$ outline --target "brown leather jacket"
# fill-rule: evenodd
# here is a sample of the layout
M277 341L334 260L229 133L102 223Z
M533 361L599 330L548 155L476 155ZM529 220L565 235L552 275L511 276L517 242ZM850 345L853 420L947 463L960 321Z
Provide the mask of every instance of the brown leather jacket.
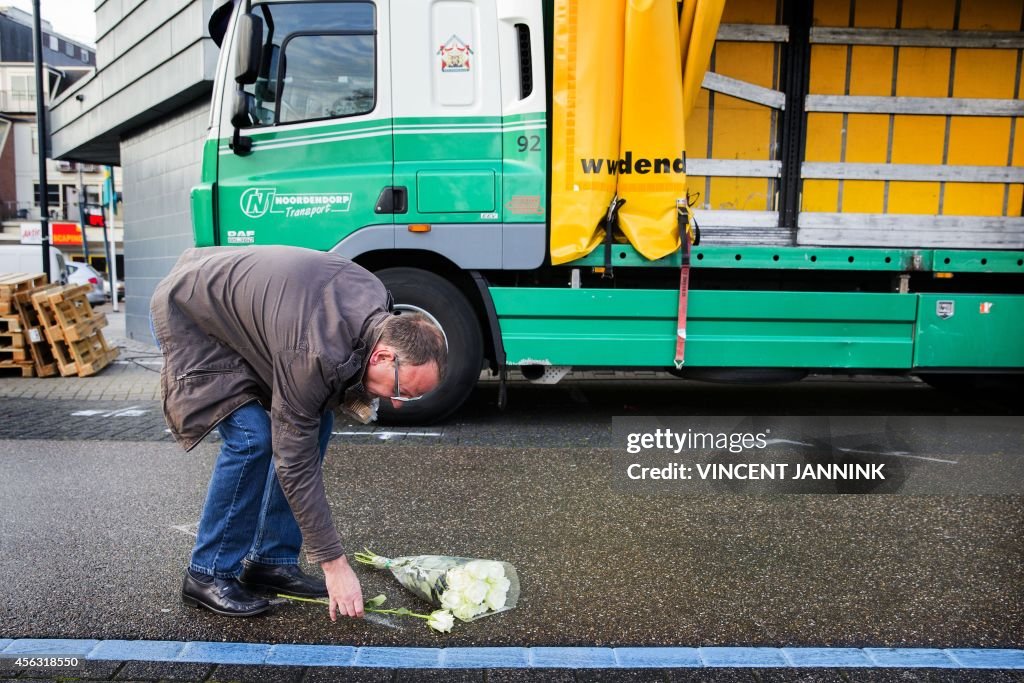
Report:
M346 388L358 381L377 321L389 310L389 293L375 276L342 256L292 247L261 246L261 247L188 249L153 294L151 309L154 331L164 354L161 385L164 413L174 438L189 451L224 418L247 402L258 401L270 410L274 461L279 482L300 526L310 562L333 560L344 553L330 513L318 457L318 429L322 414L340 403Z

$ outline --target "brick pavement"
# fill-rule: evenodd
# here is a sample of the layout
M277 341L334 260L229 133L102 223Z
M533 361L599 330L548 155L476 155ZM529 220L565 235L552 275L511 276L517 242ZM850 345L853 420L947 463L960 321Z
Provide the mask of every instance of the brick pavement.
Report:
M159 373L162 362L160 353L156 346L129 339L123 336L123 313L115 314L108 313L108 319L113 321L104 331L109 345L119 348L118 359L95 375L88 377L66 377L26 378L10 376L0 377L0 397L11 398L52 399L91 401L160 400ZM115 324L120 317L120 330Z

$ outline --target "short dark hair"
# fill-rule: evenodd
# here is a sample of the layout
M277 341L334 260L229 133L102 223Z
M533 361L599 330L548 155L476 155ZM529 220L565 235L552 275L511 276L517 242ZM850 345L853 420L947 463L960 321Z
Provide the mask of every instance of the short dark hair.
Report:
M379 343L386 344L394 349L401 362L416 366L432 363L437 367L439 380L444 378L446 370L447 352L446 341L442 331L432 319L423 313L410 311L396 311L386 317L382 323L382 331Z

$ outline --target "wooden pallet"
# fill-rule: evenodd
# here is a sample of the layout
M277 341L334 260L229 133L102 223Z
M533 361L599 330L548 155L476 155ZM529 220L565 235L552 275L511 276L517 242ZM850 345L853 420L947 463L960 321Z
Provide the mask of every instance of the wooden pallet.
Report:
M21 333L23 330L20 318L18 315L12 314L0 316L0 335L9 334Z
M19 317L35 366L35 374L39 377L47 377L55 375L59 372L57 361L39 318L39 315L32 303L32 294L59 288L59 285L44 285L41 287L16 294L14 298Z
M21 330L16 330L12 332L0 332L0 346L7 348L12 347L21 348L26 346L25 333Z
M29 377L34 376L34 362L27 347L24 333L20 328L20 321L17 317L11 318L0 318L4 325L4 331L0 333L0 369L4 370L4 374L9 374L18 369L23 377Z
M107 325L105 315L95 313L88 301L86 295L92 289L88 284L75 287L65 288L52 291L46 295L53 310L54 316L62 331L63 338L69 342L85 340L94 335L103 327Z
M62 376L78 375L82 377L96 374L117 357L119 351L108 347L100 328L106 325L106 316L94 314L85 296L89 286L67 286L39 290L31 294L31 300L41 328L54 356L57 369Z
M35 376L35 369L32 364L16 363L0 361L0 374L14 374L15 372L19 373L21 377L31 377Z
M49 346L59 372L61 376L73 376L78 374L77 364L66 341L55 312L49 302L49 295L62 288L46 288L32 293L30 298L45 339Z
M68 345L76 364L78 376L83 377L95 374L108 365L118 356L118 349L108 347L101 331L85 339L70 341Z
M13 273L0 275L0 315L12 315L16 313L14 298L17 294L35 289L46 284L47 280L45 274Z

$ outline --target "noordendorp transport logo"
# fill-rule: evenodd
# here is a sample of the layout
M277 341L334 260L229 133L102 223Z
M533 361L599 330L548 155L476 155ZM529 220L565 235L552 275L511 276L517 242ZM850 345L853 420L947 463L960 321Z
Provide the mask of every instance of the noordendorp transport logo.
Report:
M351 193L278 193L277 188L248 188L241 194L240 207L245 216L252 219L259 219L268 213L283 214L285 218L310 217L328 213L348 212L351 202Z

